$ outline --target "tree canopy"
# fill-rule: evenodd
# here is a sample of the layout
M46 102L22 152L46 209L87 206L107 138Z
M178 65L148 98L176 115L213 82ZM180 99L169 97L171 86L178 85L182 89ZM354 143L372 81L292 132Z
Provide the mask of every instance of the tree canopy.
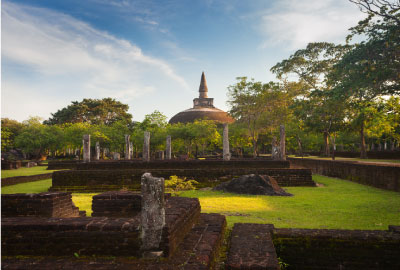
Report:
M101 99L84 99L80 102L74 101L66 107L59 110L55 113L47 120L43 123L49 125L71 123L86 123L98 125L102 124L105 125L111 125L115 122L122 120L130 122L132 121L132 115L128 113L129 106L111 98L105 98Z

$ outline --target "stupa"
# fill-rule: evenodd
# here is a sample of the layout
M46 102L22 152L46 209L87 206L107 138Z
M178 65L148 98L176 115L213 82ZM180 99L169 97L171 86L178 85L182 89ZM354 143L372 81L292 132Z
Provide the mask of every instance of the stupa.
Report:
M197 119L202 119L213 120L219 123L232 123L235 121L229 114L224 111L214 107L213 103L214 99L208 97L208 89L206 79L203 71L201 78L199 89L199 97L193 100L193 108L188 109L184 111L180 112L171 118L169 124L194 122Z

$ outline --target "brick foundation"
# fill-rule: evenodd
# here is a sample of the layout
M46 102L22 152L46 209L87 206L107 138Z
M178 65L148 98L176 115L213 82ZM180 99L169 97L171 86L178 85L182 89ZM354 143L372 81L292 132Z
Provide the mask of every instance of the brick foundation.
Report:
M400 165L396 164L375 164L377 163L368 164L355 162L322 160L311 159L291 158L290 161L293 165L311 169L313 173L319 174L331 177L335 177L348 180L362 184L368 185L379 188L400 192Z
M1 207L2 217L19 217L26 216L49 217L78 217L81 215L85 215L84 212L80 213L78 208L73 204L71 195L70 193L66 193L44 192L46 193L30 194L5 194L1 195Z
M274 177L280 186L315 186L310 169L283 169L245 168L226 169L220 168L210 168L206 169L145 169L113 170L109 171L101 170L75 170L54 172L51 190L56 191L83 192L98 192L110 190L117 190L123 188L131 190L140 190L140 178L145 172L149 172L156 177L163 177L167 180L170 176L175 175L189 179L194 179L201 183L209 185L214 185L221 180L225 181L230 180L234 177L252 173L257 174L268 175Z

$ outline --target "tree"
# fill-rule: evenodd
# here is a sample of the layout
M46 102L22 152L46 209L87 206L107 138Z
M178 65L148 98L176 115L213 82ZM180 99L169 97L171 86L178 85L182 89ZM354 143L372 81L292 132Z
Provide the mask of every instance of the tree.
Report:
M2 151L7 151L15 147L14 143L16 136L20 133L24 126L23 124L15 120L10 119L6 118L2 118L1 121L1 131L2 145L1 147Z
M266 131L270 131L275 128L281 123L284 123L288 113L287 110L290 99L290 93L283 88L281 88L279 84L272 82L264 84L261 82L256 82L253 80L248 81L246 77L239 77L237 84L228 87L228 102L231 107L230 114L237 119L238 122L245 123L250 137L252 141L253 151L253 156L257 157L257 143L260 132Z
M298 88L297 92L298 96L295 100L293 108L295 114L299 120L303 120L308 130L322 133L324 138L324 154L329 157L330 153L329 139L331 132L337 131L344 117L344 113L343 103L338 96L331 92L332 88L327 78L333 67L341 58L345 53L351 49L351 45L336 45L332 43L320 42L309 43L306 48L297 51L287 59L280 62L270 69L277 75L278 79L283 80L294 77L296 81L291 82L291 87Z
M111 98L104 98L102 99L84 99L80 102L74 101L69 105L53 114L44 124L49 125L71 123L86 123L99 125L101 124L108 125L112 125L114 122L122 120L131 122L132 115L128 113L129 106Z
M347 39L351 40L354 36L361 35L366 39L355 45L350 51L346 52L338 63L335 64L331 73L328 78L334 90L343 100L347 100L352 108L353 126L358 129L360 136L360 146L361 158L366 158L365 132L367 117L371 106L379 96L400 94L400 3L392 4L388 1L376 0L349 0L355 3L365 12L369 14L368 18L359 22L358 25L350 29L351 33Z

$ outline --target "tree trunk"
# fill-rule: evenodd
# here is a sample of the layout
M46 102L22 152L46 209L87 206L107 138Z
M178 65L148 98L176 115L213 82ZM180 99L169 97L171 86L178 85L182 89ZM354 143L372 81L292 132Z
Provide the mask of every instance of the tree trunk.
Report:
M257 156L257 141L253 139L253 157L256 158Z
M325 132L323 133L324 137L324 156L330 157L328 156L330 156L330 152L329 137L329 133L327 132Z
M360 130L360 158L364 159L367 158L366 149L365 141L364 128L364 122L362 122Z

